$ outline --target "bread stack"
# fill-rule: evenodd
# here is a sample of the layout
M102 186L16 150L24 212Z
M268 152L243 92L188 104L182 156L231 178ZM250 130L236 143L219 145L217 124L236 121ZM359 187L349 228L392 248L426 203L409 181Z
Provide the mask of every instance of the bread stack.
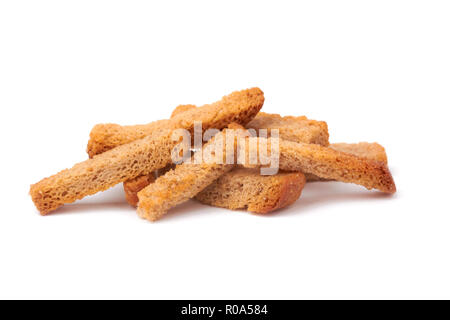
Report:
M194 198L205 204L232 209L244 209L256 213L264 214L290 205L299 198L306 181L334 180L359 184L369 189L375 189L387 193L395 193L395 184L387 166L387 157L383 147L375 143L343 144L329 144L327 123L320 121L310 120L305 117L282 116L260 112L264 102L264 94L258 87L231 93L213 104L197 107L193 105L181 105L174 110L170 119L156 121L145 125L123 126L112 124L96 125L91 132L87 150L89 159L30 186L30 195L40 213L44 215L49 213L63 205L107 189L119 183L123 183L127 201L137 208L138 215L150 221L158 220L173 207ZM173 154L181 140L174 138L174 133L181 128L193 136L197 123L201 123L202 133L208 133L212 129L217 129L212 138L207 141L185 162L173 165ZM275 175L262 175L260 168L266 165L260 158L250 163L248 156L255 149L265 145L270 153L277 151L279 170ZM211 155L211 161L194 161L195 157L203 153ZM222 155L233 154L234 162L225 161ZM236 154L244 153L244 161L236 162ZM232 136L231 144L227 139Z

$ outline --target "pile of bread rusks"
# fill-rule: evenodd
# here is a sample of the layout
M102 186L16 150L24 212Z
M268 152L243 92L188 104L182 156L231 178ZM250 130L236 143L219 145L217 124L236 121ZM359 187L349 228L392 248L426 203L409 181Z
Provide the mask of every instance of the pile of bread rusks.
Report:
M387 159L384 148L376 143L330 144L327 123L320 121L310 120L305 117L282 116L260 112L264 102L264 94L258 87L231 93L213 104L197 107L193 105L181 105L174 110L170 119L156 121L145 125L125 126L114 124L99 124L92 129L87 149L89 159L62 171L31 186L30 194L35 205L42 215L50 213L63 205L123 183L126 199L132 205L137 207L138 216L153 221L158 220L173 207L194 198L205 204L232 209L246 209L251 212L263 214L288 206L298 199L306 182L313 181L332 180L356 184L386 193L395 193L396 187L387 165ZM249 146L265 142L267 146L271 146L270 130L278 129L279 171L276 175L261 175L259 168L263 164L234 163L230 164L211 161L206 163L185 162L174 166L172 160L172 152L179 142L173 138L173 132L178 129L185 129L192 133L196 121L202 122L202 130L215 129L222 130L203 145L203 149L213 146L221 135L232 129L243 134L232 145L245 144L243 149L248 151ZM248 129L268 129L269 137L249 135Z

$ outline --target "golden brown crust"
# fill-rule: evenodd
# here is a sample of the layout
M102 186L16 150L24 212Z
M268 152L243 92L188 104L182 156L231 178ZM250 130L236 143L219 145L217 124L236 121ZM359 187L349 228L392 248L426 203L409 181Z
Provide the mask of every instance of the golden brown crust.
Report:
M116 125L97 125L92 132L88 148L91 159L76 165L72 168L64 170L31 186L30 193L35 204L41 214L45 214L63 205L107 189L118 183L143 175L164 167L171 162L171 151L178 142L171 139L174 128L182 128L191 129L195 120L202 120L204 131L209 127L223 127L235 120L245 124L253 118L259 111L264 101L264 94L258 87L233 93L215 103L183 113L169 120L163 120L144 125L123 127Z
M239 209L246 209L251 212L263 214L283 208L295 202L300 196L306 181L304 175L298 172L294 173L281 172L275 175L269 176L262 176L258 169L237 168L223 175L196 196L197 200L205 204L234 210Z
M377 143L359 142L361 143L336 143L330 144L330 148L339 151L355 155L362 158L370 160L380 161L388 165L387 155L385 151L384 147ZM329 181L329 180L318 177L312 174L305 174L308 182L319 181Z
M244 125L251 121L261 108L264 102L264 93L258 88L248 89L234 92L215 103L196 108L190 108L187 111L174 115L171 119L155 121L146 125L122 126L115 124L100 124L95 126L90 133L90 139L88 143L87 152L91 158L96 155L116 147L145 137L146 136L163 129L176 129L181 128L193 131L194 121L198 121L202 122L204 131L210 128L219 129L225 128L229 124L233 122Z
M256 130L267 129L269 138L272 129L278 129L280 138L291 141L298 142L318 144L325 146L329 146L329 136L327 122L321 121L311 120L304 116L300 116L296 117L292 116L285 116L283 117L278 114L272 114L260 112L246 125L246 129L254 129ZM195 109L196 105L179 105L172 113L172 117L179 115L189 110Z
M255 129L257 130L264 129L268 130L269 138L271 130L275 129L279 129L279 137L285 140L296 142L301 142L306 143L317 144L325 146L329 145L328 139L329 139L328 127L326 122L322 121L310 120L304 116L295 117L293 116L287 116L283 117L277 114L271 114L259 112L253 120L248 123L246 127L248 129Z
M140 176L134 179L128 180L122 184L124 189L126 201L131 205L135 207L137 206L138 202L138 198L137 193L144 188L155 181L155 176L152 172L151 174L145 175Z
M139 140L118 147L77 164L70 169L66 169L31 186L30 193L32 199L40 213L44 215L67 203L71 203L84 197L107 189L119 183L156 170L164 167L171 162L171 151L178 142L172 140L172 130L164 130Z
M377 189L380 191L388 193L395 193L396 189L394 181L386 164L382 162L378 161L364 159L350 154L341 152L330 148L314 144L297 143L280 139L279 144L279 152L280 156L279 163L280 169L288 171L298 171L313 174L321 178L336 180L343 182L359 184L369 189ZM252 147L267 144L269 149L270 154L271 150L272 139L251 137L246 139L245 145L241 144L242 152L248 155ZM247 162L245 166L254 167Z
M136 207L138 203L138 198L137 193L155 181L158 177L162 176L171 170L172 170L177 166L174 164L170 164L165 167L157 170L147 175L140 176L123 182L123 186L125 194L125 198L130 205Z
M226 164L223 158L218 158L219 154L215 151L212 161L204 162L203 160L201 164L191 163L184 163L177 165L175 169L168 172L149 185L138 193L138 215L143 218L152 221L158 220L171 208L192 198L222 175L233 168L235 164ZM221 138L226 141L227 130L222 130L202 147L204 153L208 153L208 150L215 150L216 143ZM233 150L234 155L237 144L237 140L235 135L234 143L224 143L223 148L223 154L224 156ZM230 124L229 129L239 129L237 134L242 136L246 133L243 127L235 124Z
M297 172L281 172L272 176L261 176L259 170L243 168L237 168L224 174L205 189L195 196L196 199L204 204L231 209L246 209L251 212L264 214L270 212L283 208L290 205L296 201L300 196L306 180L304 174ZM151 179L147 179L147 175L130 181L124 182L124 189L127 196L127 200L129 204L136 207L138 203L137 193L153 182Z

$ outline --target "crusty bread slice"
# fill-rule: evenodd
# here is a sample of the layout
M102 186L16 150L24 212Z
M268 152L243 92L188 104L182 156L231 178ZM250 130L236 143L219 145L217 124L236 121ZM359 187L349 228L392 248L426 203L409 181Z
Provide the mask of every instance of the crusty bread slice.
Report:
M306 181L305 176L299 172L280 172L276 175L266 176L261 175L259 169L236 168L222 176L194 197L202 203L218 207L226 208L234 210L239 209L246 209L251 212L263 214L283 208L290 205L296 201L300 196Z
M204 154L210 154L212 158L208 161L202 161L198 164L193 161L190 163L185 162L177 166L160 177L153 183L150 184L138 193L139 202L137 211L139 216L148 220L153 221L160 219L169 209L192 198L222 175L229 171L235 167L235 161L228 165L226 161L226 156L232 153L236 156L237 139L247 134L243 127L233 123L228 127L234 130L231 132L226 129L218 133L204 145L202 149ZM222 154L217 152L217 146L222 147ZM233 141L226 139L231 136Z
M283 117L278 114L272 114L260 112L246 125L246 129L254 129L258 132L261 129L266 129L270 138L271 130L278 129L280 138L291 141L298 142L317 144L325 146L329 146L329 136L327 122L321 121L311 120L304 116L285 116ZM178 116L186 112L187 111L196 109L196 105L181 105L173 110L171 117Z
M379 161L369 160L315 144L298 143L279 139L278 143L279 149L279 165L280 169L288 171L298 171L313 174L321 178L336 180L343 182L359 184L369 189L375 189L387 193L395 193L396 189L394 181L386 164ZM267 139L254 137L245 138L245 144L240 143L241 154L259 154L259 150L251 150L262 145L268 147L268 154L272 153L271 147L278 144L271 138ZM247 159L246 167L255 167L255 165L250 164Z
M332 143L329 147L335 150L355 155L362 158L370 160L381 161L387 165L388 162L386 153L384 147L377 143L359 142L361 143ZM306 178L308 182L319 181L328 181L327 179L323 179L316 176L312 174L305 174Z
M388 164L387 154L384 147L377 143L360 142L358 143L334 143L330 145L332 149L343 152L352 154L358 156L362 158L384 162L382 163Z
M145 125L123 126L115 124L100 124L95 126L90 133L90 138L87 148L88 153L91 158L96 155L121 145L140 139L157 131L165 129L176 129L181 128L193 131L194 121L201 121L204 131L210 128L219 129L225 128L229 124L233 122L244 125L251 121L261 108L264 102L264 93L258 88L248 89L234 92L218 101L212 104L205 105L197 108L184 108L185 112L176 115L170 119L156 121Z
M172 139L172 130L162 130L139 140L118 147L98 155L93 158L77 164L70 169L66 169L31 186L30 193L32 199L40 213L44 215L67 203L71 203L86 196L105 190L119 183L154 171L164 167L171 162L171 151L179 142Z

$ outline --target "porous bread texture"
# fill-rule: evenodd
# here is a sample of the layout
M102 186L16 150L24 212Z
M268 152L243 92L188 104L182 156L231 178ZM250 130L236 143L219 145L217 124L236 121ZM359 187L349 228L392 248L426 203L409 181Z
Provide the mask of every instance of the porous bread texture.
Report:
M241 168L236 168L224 174L202 191L195 196L195 199L205 204L234 210L237 209L246 209L251 212L263 214L283 208L295 202L300 196L306 180L304 175L299 172L280 172L276 175L268 176L261 175L259 170L255 169ZM136 207L138 203L137 193L150 184L154 182L154 175L141 176L123 183L127 201L132 206Z
M388 164L387 154L384 147L377 143L360 142L358 143L334 143L329 146L335 150L352 154L358 156L362 158L384 162L382 163Z
M197 106L196 105L188 104L186 105L180 105L178 106L173 110L171 115L170 118L173 118L179 114L183 113L189 110L191 110L197 108Z
M197 195L195 199L205 204L234 210L239 209L245 209L254 213L265 214L288 206L295 202L300 196L306 181L305 176L299 172L280 172L276 175L266 176L261 175L259 169L236 168L222 176Z
M171 208L182 203L187 201L192 198L222 175L234 168L235 162L226 165L225 158L220 159L215 151L212 161L207 162L203 161L199 164L194 162L190 163L183 163L177 166L160 177L153 183L146 187L138 193L139 202L137 211L139 216L151 221L155 221L159 219ZM223 155L224 157L231 152L236 155L237 138L247 134L243 127L237 125L231 124L229 129L235 129L234 133L237 133L232 142L223 144ZM221 137L225 142L228 128L217 134L203 146L203 152L208 152L207 150L215 149L216 143Z
M329 147L335 150L355 155L362 158L370 160L380 161L388 165L387 155L385 151L384 147L377 143L359 142L361 143L332 143ZM312 174L305 174L308 182L319 181L328 181L327 179L323 179L316 176Z
M272 129L279 129L279 137L285 140L304 143L317 144L324 146L329 146L329 136L327 123L323 121L310 120L304 116L294 117L296 116L285 116L283 117L277 114L271 114L260 112L257 116L246 125L247 129L253 129L257 130L264 129L268 130L268 138Z
M67 203L71 203L86 196L105 190L117 184L154 171L164 167L171 162L171 150L180 142L172 140L172 130L165 129L152 134L142 139L118 147L98 155L93 158L77 164L70 169L66 169L31 186L30 193L33 201L40 213L44 215Z
M311 120L304 116L285 116L283 117L278 114L272 114L260 112L246 125L246 129L255 129L257 132L261 129L266 129L270 138L271 129L278 129L280 138L291 141L298 142L317 144L325 146L329 146L329 135L327 123L322 121ZM172 117L180 115L188 110L192 110L197 107L194 105L181 105L173 110Z
M242 207L235 207L237 202L233 197L225 196L229 193L222 191L227 189L229 185L240 186L242 181L251 181L247 183L241 188L236 188L236 190L246 189L249 186L261 182L267 183L267 187L259 189L264 193L271 185L272 180L277 182L276 186L283 185L282 180L288 182L292 176L299 175L296 173L279 173L273 176L263 176L259 175L259 170L239 168L225 174L204 190L198 194L195 198L205 204L232 209L244 208ZM376 143L361 142L359 143L331 143L329 147L335 150L352 154L368 160L382 161L387 164L387 156L384 147ZM126 199L130 205L136 206L138 202L137 193L138 192L152 182L153 173L150 178L143 177L139 177L124 183L124 187L125 193L131 195ZM305 175L307 182L318 181L329 181L329 180L321 178L313 174L307 173ZM248 210L254 212L261 213L261 211L253 208L258 208L255 201L254 205L249 205ZM303 187L300 183L295 185L300 196ZM284 207L283 206L274 206L272 211ZM274 195L282 193L277 191L281 188L277 188L274 192ZM243 199L242 203L250 202ZM241 190L235 193L241 195ZM264 198L272 199L269 195ZM253 179L256 183L252 183ZM136 188L137 184L140 187ZM278 198L274 196L273 199Z
M170 164L163 168L146 175L139 176L135 178L123 182L123 187L125 194L126 201L132 206L136 207L138 203L139 199L138 198L137 193L152 183L159 177L165 174L177 166L173 164Z
M394 181L386 164L382 162L366 159L315 144L298 143L279 139L279 168L286 171L298 171L313 174L321 178L334 180L361 185L369 189L375 189L387 193L395 193L396 189ZM274 142L272 138L266 139L264 138L250 137L245 139L245 143L240 143L239 147L246 155L251 154L258 154L259 150L255 151L254 146L258 149L260 145L267 146L268 154L272 152L271 147ZM249 163L247 158L246 167L255 167L255 165Z
M219 101L196 108L186 108L185 112L177 114L170 119L156 121L145 125L123 126L115 124L99 124L94 127L91 132L87 148L88 153L91 158L96 155L116 147L144 137L157 131L165 129L176 129L183 128L192 132L196 121L201 122L204 130L211 128L218 129L222 129L232 122L245 125L258 113L264 102L264 93L258 88L248 89L234 92L229 95L225 96Z

